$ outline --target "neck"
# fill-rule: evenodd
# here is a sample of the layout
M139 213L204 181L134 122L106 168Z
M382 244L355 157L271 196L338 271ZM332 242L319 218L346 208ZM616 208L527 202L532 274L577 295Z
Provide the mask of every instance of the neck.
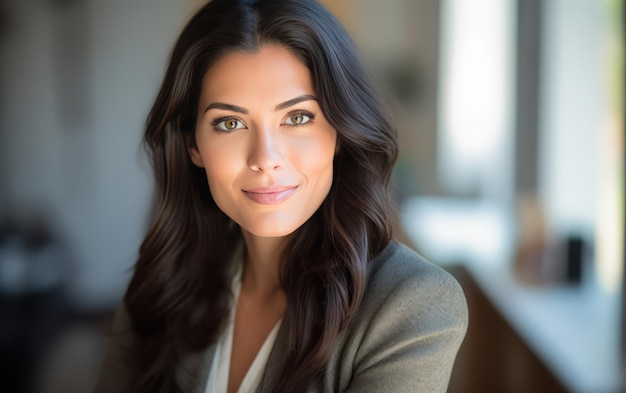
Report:
M280 262L288 237L279 237L273 238L256 236L244 230L243 235L246 246L247 252L242 280L242 291L250 293L254 293L261 297L270 297L285 293L280 283Z

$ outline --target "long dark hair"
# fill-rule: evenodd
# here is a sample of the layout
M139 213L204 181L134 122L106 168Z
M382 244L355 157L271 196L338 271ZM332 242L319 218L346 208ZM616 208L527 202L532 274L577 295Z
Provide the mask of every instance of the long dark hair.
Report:
M345 31L329 12L313 0L269 0L251 1L213 0L198 11L186 25L174 47L162 86L147 120L144 142L156 176L156 196L153 222L141 246L133 277L124 299L137 342L132 352L134 380L133 392L181 391L173 375L183 356L203 350L217 341L229 311L228 265L235 245L242 240L241 229L217 207L211 196L204 171L193 165L188 154L188 141L193 138L202 78L210 66L223 55L236 51L255 52L264 44L280 45L288 49L309 69L321 108L329 123L337 130L339 150L334 160L334 180L328 196L318 210L290 239L281 261L281 281L289 302L282 322L288 334L281 379L276 391L291 392L299 390L324 370L334 347L338 334L351 320L359 306L365 290L367 262L390 242L393 210L389 190L390 174L397 155L396 133Z

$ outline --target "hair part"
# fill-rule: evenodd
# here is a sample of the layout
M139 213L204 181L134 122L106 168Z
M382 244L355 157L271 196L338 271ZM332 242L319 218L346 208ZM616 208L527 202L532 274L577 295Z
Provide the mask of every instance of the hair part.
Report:
M365 290L367 262L388 244L391 238L392 204L389 189L392 168L397 156L396 134L347 34L336 19L317 2L306 0L271 0L249 1L215 0L202 7L189 21L175 44L163 82L147 121L144 142L154 170L156 181L154 219L142 244L133 276L124 299L137 341L132 353L135 382L133 392L180 392L175 376L176 367L185 355L204 350L219 339L229 312L230 292L228 270L234 247L242 238L240 228L217 207L211 196L204 171L194 166L188 154L189 140L193 142L202 78L211 65L228 53L257 51L264 45L279 45L288 49L309 69L320 107L328 121L337 131L339 150L334 159L332 188L319 209L290 239L281 262L281 282L287 294L288 303L283 322L288 333L288 347L277 392L298 392L326 367L338 335L350 322L358 309Z

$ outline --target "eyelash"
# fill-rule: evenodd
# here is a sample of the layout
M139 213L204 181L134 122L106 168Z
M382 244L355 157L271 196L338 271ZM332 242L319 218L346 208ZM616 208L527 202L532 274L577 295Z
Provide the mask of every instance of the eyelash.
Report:
M236 117L232 116L224 116L214 119L211 123L211 125L216 132L229 133L235 131L239 129L246 128L244 122ZM299 127L307 125L312 123L315 118L315 114L311 112L304 110L298 110L288 114L287 119L300 115L308 118L308 121L300 124L291 124L281 123L281 125L285 125L293 127ZM230 120L234 120L244 126L242 127L229 130L220 127L220 124Z

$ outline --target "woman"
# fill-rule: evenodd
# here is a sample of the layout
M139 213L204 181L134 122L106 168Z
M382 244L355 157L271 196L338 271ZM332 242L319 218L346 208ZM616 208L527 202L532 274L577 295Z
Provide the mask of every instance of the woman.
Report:
M116 333L98 384L97 392L382 392L445 392L454 359L465 333L468 315L462 290L450 276L391 239L392 204L387 186L397 153L396 136L344 30L323 7L311 0L267 0L253 1L213 0L197 12L182 32L173 51L165 79L147 121L145 141L156 175L156 210L115 324Z

